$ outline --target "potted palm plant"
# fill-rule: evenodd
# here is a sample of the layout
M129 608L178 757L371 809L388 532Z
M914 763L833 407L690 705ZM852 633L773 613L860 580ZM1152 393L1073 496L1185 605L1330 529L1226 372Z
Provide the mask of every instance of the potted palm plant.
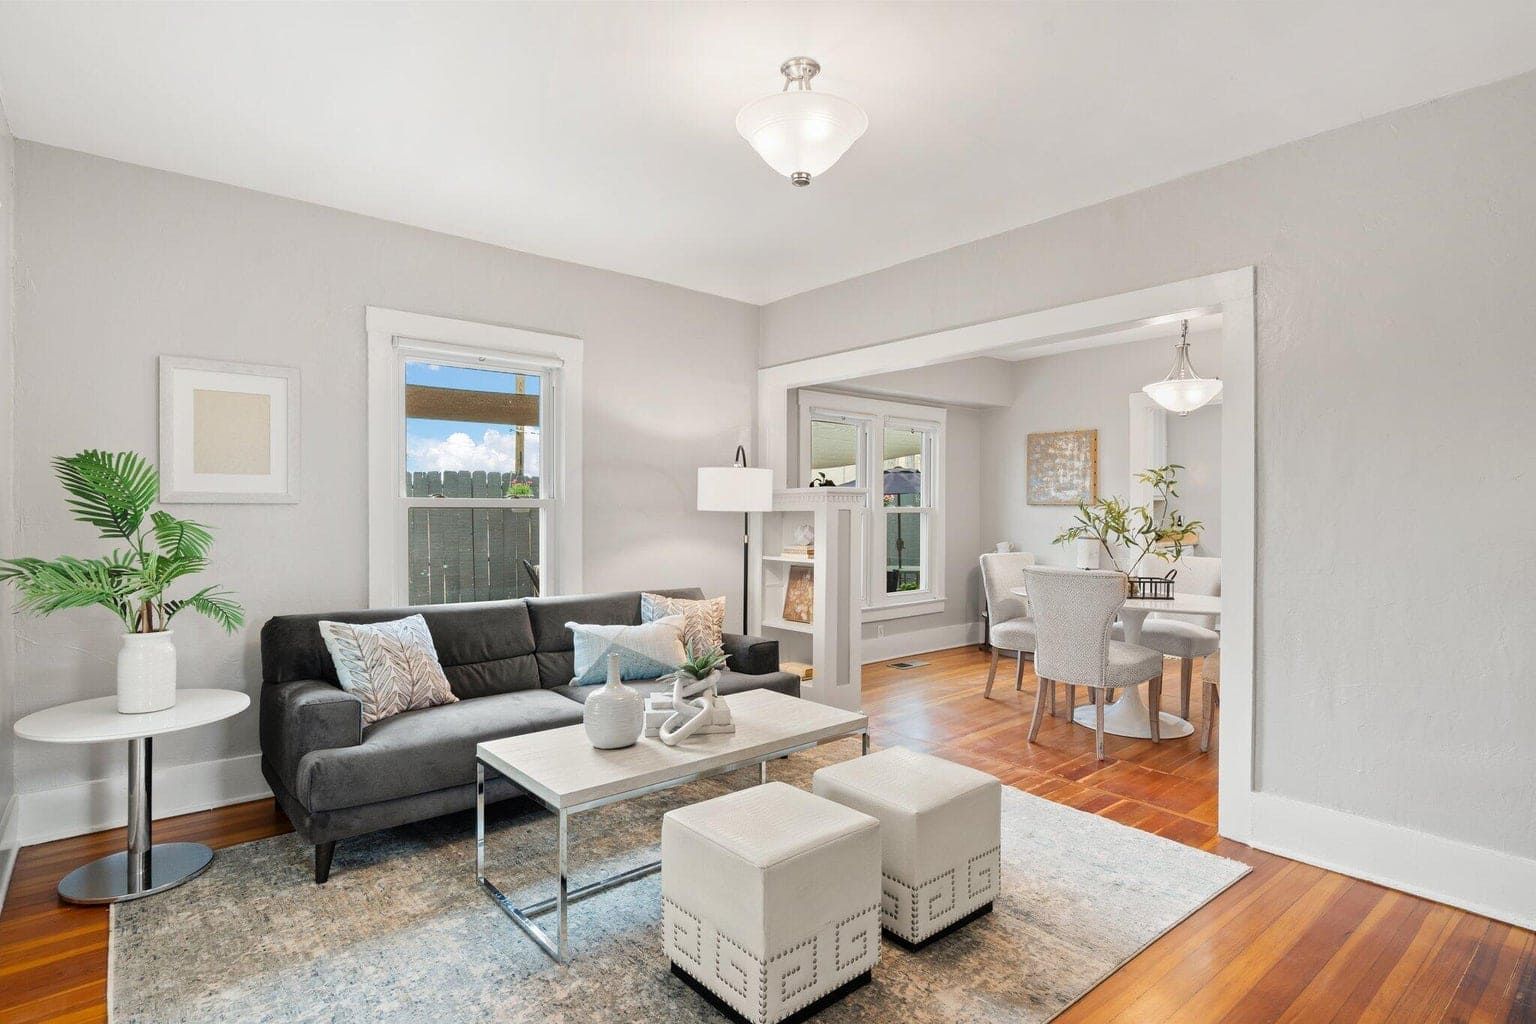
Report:
M1126 500L1118 497L1102 498L1078 505L1073 524L1054 539L1054 544L1063 545L1086 539L1098 542L1116 570L1127 576L1127 596L1172 596L1171 586L1164 595L1146 586L1147 593L1141 592L1148 577L1136 575L1148 555L1171 563L1177 561L1187 548L1198 542L1203 525L1200 520L1185 520L1173 506L1172 499L1177 498L1177 472L1185 467L1176 463L1137 473L1137 480L1152 487L1154 496L1150 505L1130 506Z
M126 629L117 664L117 708L121 713L143 713L172 707L176 699L176 659L170 623L179 612L190 609L209 618L231 634L244 623L243 608L219 586L206 586L184 597L171 597L171 586L206 569L212 536L207 527L152 508L160 494L159 471L138 453L90 451L53 459L56 474L69 497L67 504L77 520L97 529L101 538L128 544L104 556L91 558L62 556L49 560L28 557L0 560L0 582L14 584L20 595L19 609L42 616L62 610L98 606L110 609Z

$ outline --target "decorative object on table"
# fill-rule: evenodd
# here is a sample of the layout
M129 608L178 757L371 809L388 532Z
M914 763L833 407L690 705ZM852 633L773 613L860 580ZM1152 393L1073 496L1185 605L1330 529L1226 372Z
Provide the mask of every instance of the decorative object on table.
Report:
M610 625L567 622L565 627L572 632L574 675L570 683L577 685L601 683L606 679L606 659L609 654L620 655L622 678L627 680L656 678L669 675L687 658L682 638L683 616L675 615L638 625L616 624Z
M406 711L432 707L457 702L439 660L429 628L420 614L388 622L357 624L322 620L317 625L332 659L341 688L359 698L362 705L362 722L364 726Z
M811 80L821 71L819 63L812 58L801 56L784 61L779 70L785 81L781 90L742 106L734 121L738 132L771 168L797 186L808 186L814 177L827 171L868 128L868 116L854 103L833 95L811 91Z
M657 735L667 746L674 746L694 735L732 733L736 730L725 701L718 695L718 681L728 659L720 646L708 649L690 648L684 661L672 675L672 689L670 695L653 694L647 705L647 719L652 714L666 713L667 717L657 725Z
M297 368L163 356L160 360L160 460L166 475L166 491L161 500L168 503L291 503L299 501L300 461L300 377Z
M1097 452L1097 429L1027 434L1026 450L1027 470L1027 503L1031 505L1076 505L1093 502L1097 494L1098 457Z
M1144 386L1142 391L1161 407L1183 416L1210 403L1221 393L1224 384L1220 379L1200 377L1193 367L1189 358L1188 319L1182 322L1181 340L1176 349L1175 363L1167 376L1163 380Z
M817 770L812 779L812 793L880 820L882 853L881 926L907 949L917 949L991 912L1000 889L1001 847L1001 781L987 773L898 746Z
M662 824L663 939L673 975L755 1024L774 1024L799 1015L807 1006L824 1006L867 983L880 956L881 826L876 818L776 780L665 813ZM867 1009L852 1019L891 1020L887 1014Z
M828 487L834 487L838 485L828 477L825 471L818 471L815 477L810 481L809 486L813 488Z
M1131 598L1172 599L1174 585L1172 577L1138 576L1137 571L1149 555L1166 562L1175 562L1181 557L1192 536L1197 540L1204 524L1197 520L1185 520L1172 503L1177 496L1177 472L1185 467L1175 463L1137 473L1137 480L1152 487L1153 499L1150 505L1130 506L1125 499L1114 497L1079 504L1072 525L1054 539L1055 545L1079 544L1078 564L1085 569L1080 541L1091 542L1107 555L1114 568L1126 577L1126 595Z
M678 615L683 618L682 637L685 647L708 649L722 645L726 600L723 596L698 600L641 592L641 622L651 622Z
M1100 551L1101 543L1097 538L1079 537L1075 543L1075 562L1077 568L1087 570L1100 568Z
M1012 542L1008 541L998 541L995 546L995 552L1002 554L1010 553L1014 551L1014 546Z
M743 578L742 627L745 633L749 606L750 574L749 570L751 513L772 511L773 505L773 473L770 469L748 467L745 448L738 444L732 467L700 467L697 472L697 507L699 511L716 511L739 512L743 514L742 555Z
M810 624L813 620L814 598L814 569L809 566L792 566L789 571L785 594L782 614L786 621L805 623Z
M220 586L208 586L180 599L167 594L173 584L206 568L213 537L206 526L151 509L159 497L160 479L157 469L136 453L89 450L53 460L56 475L70 498L67 503L76 520L96 528L103 539L128 542L129 548L102 557L83 559L63 556L50 560L27 557L0 561L0 581L14 584L20 593L19 610L41 615L67 609L99 605L112 611L127 628L117 662L117 709L123 714L147 713L172 707L176 700L176 664L169 626L176 614L188 608L211 619L231 634L244 623L243 608Z
M616 654L609 654L607 660L607 682L602 688L588 696L583 708L583 723L589 742L597 749L617 749L634 745L644 730L645 722L645 701L639 692L623 684L621 676L620 657Z

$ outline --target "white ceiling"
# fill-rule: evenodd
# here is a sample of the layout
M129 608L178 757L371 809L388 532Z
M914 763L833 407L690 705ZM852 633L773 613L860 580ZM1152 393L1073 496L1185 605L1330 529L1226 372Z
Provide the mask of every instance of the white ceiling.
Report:
M1262 3L758 4L308 5L0 4L0 95L16 136L314 202L755 302L773 300L1015 227L1353 121L1536 68L1536 2L1297 2ZM817 87L851 98L869 112L870 131L827 175L801 190L776 177L733 131L739 106L779 87L778 63L800 53L822 61Z

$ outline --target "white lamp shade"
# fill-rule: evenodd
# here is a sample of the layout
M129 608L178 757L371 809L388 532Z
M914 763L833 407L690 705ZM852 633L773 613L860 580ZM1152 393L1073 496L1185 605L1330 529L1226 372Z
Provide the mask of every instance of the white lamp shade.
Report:
M851 102L827 93L793 90L767 96L744 106L736 117L737 130L774 170L787 177L799 173L815 177L829 169L868 129L868 117L860 108Z
M1142 389L1146 395L1163 408L1182 415L1200 408L1212 401L1221 393L1223 385L1222 380L1211 378L1186 377L1166 379L1146 386Z
M747 512L773 510L773 472L770 468L728 467L702 467L698 469L697 508L701 511Z

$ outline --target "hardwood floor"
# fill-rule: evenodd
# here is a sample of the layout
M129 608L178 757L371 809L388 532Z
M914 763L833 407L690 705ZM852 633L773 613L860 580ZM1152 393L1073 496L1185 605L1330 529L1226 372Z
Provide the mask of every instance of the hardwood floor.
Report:
M1012 662L1003 662L991 701L981 698L987 659L972 647L921 656L929 665L907 671L874 664L865 670L865 698L876 746L901 744L976 766L1026 791L1248 863L1252 873L1159 940L1057 1019L1064 1024L1153 1024L1157 1022L1288 1022L1536 1022L1536 934L1219 839L1216 835L1216 738L1209 756L1198 751L1198 736L1159 743L1108 737L1105 763L1094 761L1092 733L1055 718L1046 722L1035 745L1024 740L1036 679L1026 666L1023 692L1013 690ZM108 912L60 904L53 888L68 868L123 846L122 829L22 850L0 922L0 1021L17 1024L39 1021L104 1022ZM269 799L157 822L157 840L197 840L224 847L290 830ZM1164 709L1177 711L1177 668L1164 683ZM1201 721L1198 676L1191 708L1197 727Z

